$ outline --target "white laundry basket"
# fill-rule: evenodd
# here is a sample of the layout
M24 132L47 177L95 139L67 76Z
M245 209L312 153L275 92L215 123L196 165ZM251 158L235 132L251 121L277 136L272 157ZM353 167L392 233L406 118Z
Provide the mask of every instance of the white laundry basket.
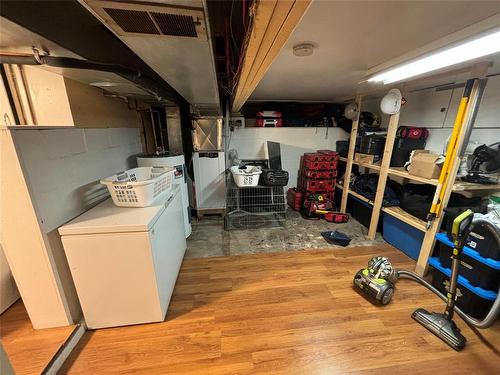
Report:
M140 167L121 172L101 180L100 183L106 185L115 205L125 207L145 207L149 206L158 198L163 195L167 195L171 192L174 172L174 168L161 166L163 167Z
M238 187L254 187L258 185L259 178L262 171L259 167L253 166L247 166L241 170L238 166L234 166L230 169L233 176L234 181Z

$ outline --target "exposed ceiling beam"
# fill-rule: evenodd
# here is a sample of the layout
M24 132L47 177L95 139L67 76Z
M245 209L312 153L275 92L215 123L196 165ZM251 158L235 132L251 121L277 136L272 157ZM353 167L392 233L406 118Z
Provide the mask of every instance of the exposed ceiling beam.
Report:
M235 112L239 111L265 74L272 62L286 42L294 29L297 25L311 3L311 0L263 0L256 2L254 22L250 34L243 61L243 65L233 102L232 111Z

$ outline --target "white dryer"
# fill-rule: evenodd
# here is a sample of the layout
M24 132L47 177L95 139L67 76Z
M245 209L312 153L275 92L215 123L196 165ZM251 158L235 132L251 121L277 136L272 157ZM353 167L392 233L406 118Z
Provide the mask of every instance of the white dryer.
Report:
M191 222L191 210L189 204L189 200L187 180L187 169L185 163L185 159L183 154L171 154L167 152L166 153L154 154L142 154L137 157L137 162L139 167L166 166L175 168L174 183L180 185L184 217L185 238L188 238L192 231Z

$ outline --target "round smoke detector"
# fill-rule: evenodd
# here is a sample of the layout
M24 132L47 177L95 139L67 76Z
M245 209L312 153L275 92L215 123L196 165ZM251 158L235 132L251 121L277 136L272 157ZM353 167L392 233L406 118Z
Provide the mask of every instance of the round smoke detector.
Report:
M314 46L312 43L302 43L295 45L293 48L293 54L296 56L304 57L305 56L309 56L313 54Z

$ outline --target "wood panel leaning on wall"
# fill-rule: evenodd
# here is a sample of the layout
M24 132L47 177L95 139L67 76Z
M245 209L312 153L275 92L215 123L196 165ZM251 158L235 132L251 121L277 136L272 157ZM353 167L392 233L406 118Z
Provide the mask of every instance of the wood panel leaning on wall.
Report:
M2 102L2 123L0 127L0 225L2 229L0 241L34 328L45 328L69 325L81 321L81 312L59 239L53 237L54 231L46 228L44 221L47 211L41 212L39 208L48 206L41 203L39 191L31 168L26 165L29 158L23 154L27 149L16 142L20 131L29 135L41 132L50 132L51 136L59 134L61 148L69 147L67 143L73 141L60 135L77 133L85 138L85 133L100 134L109 138L111 134L124 138L126 142L134 142L135 146L126 145L112 158L83 158L86 162L78 176L88 174L88 161L92 159L94 175L89 177L97 182L106 168L122 168L132 156L142 149L138 130L130 136L132 128L144 129L135 101L131 103L121 98L107 97L100 89L83 84L39 68L29 67L6 68L11 96ZM55 225L62 225L68 217L80 214L86 209L85 205L77 205L71 209L64 207L66 215L60 215L54 218ZM68 186L64 193L68 195L75 194L75 186ZM47 167L53 160L40 161L41 168ZM74 158L61 159L60 163L75 162ZM101 133L96 128L115 128ZM24 124L16 127L15 116ZM62 171L60 175L64 181L65 176ZM24 90L16 90L21 85ZM5 125L15 125L9 129ZM23 73L17 75L13 70ZM23 125L38 125L29 127Z

